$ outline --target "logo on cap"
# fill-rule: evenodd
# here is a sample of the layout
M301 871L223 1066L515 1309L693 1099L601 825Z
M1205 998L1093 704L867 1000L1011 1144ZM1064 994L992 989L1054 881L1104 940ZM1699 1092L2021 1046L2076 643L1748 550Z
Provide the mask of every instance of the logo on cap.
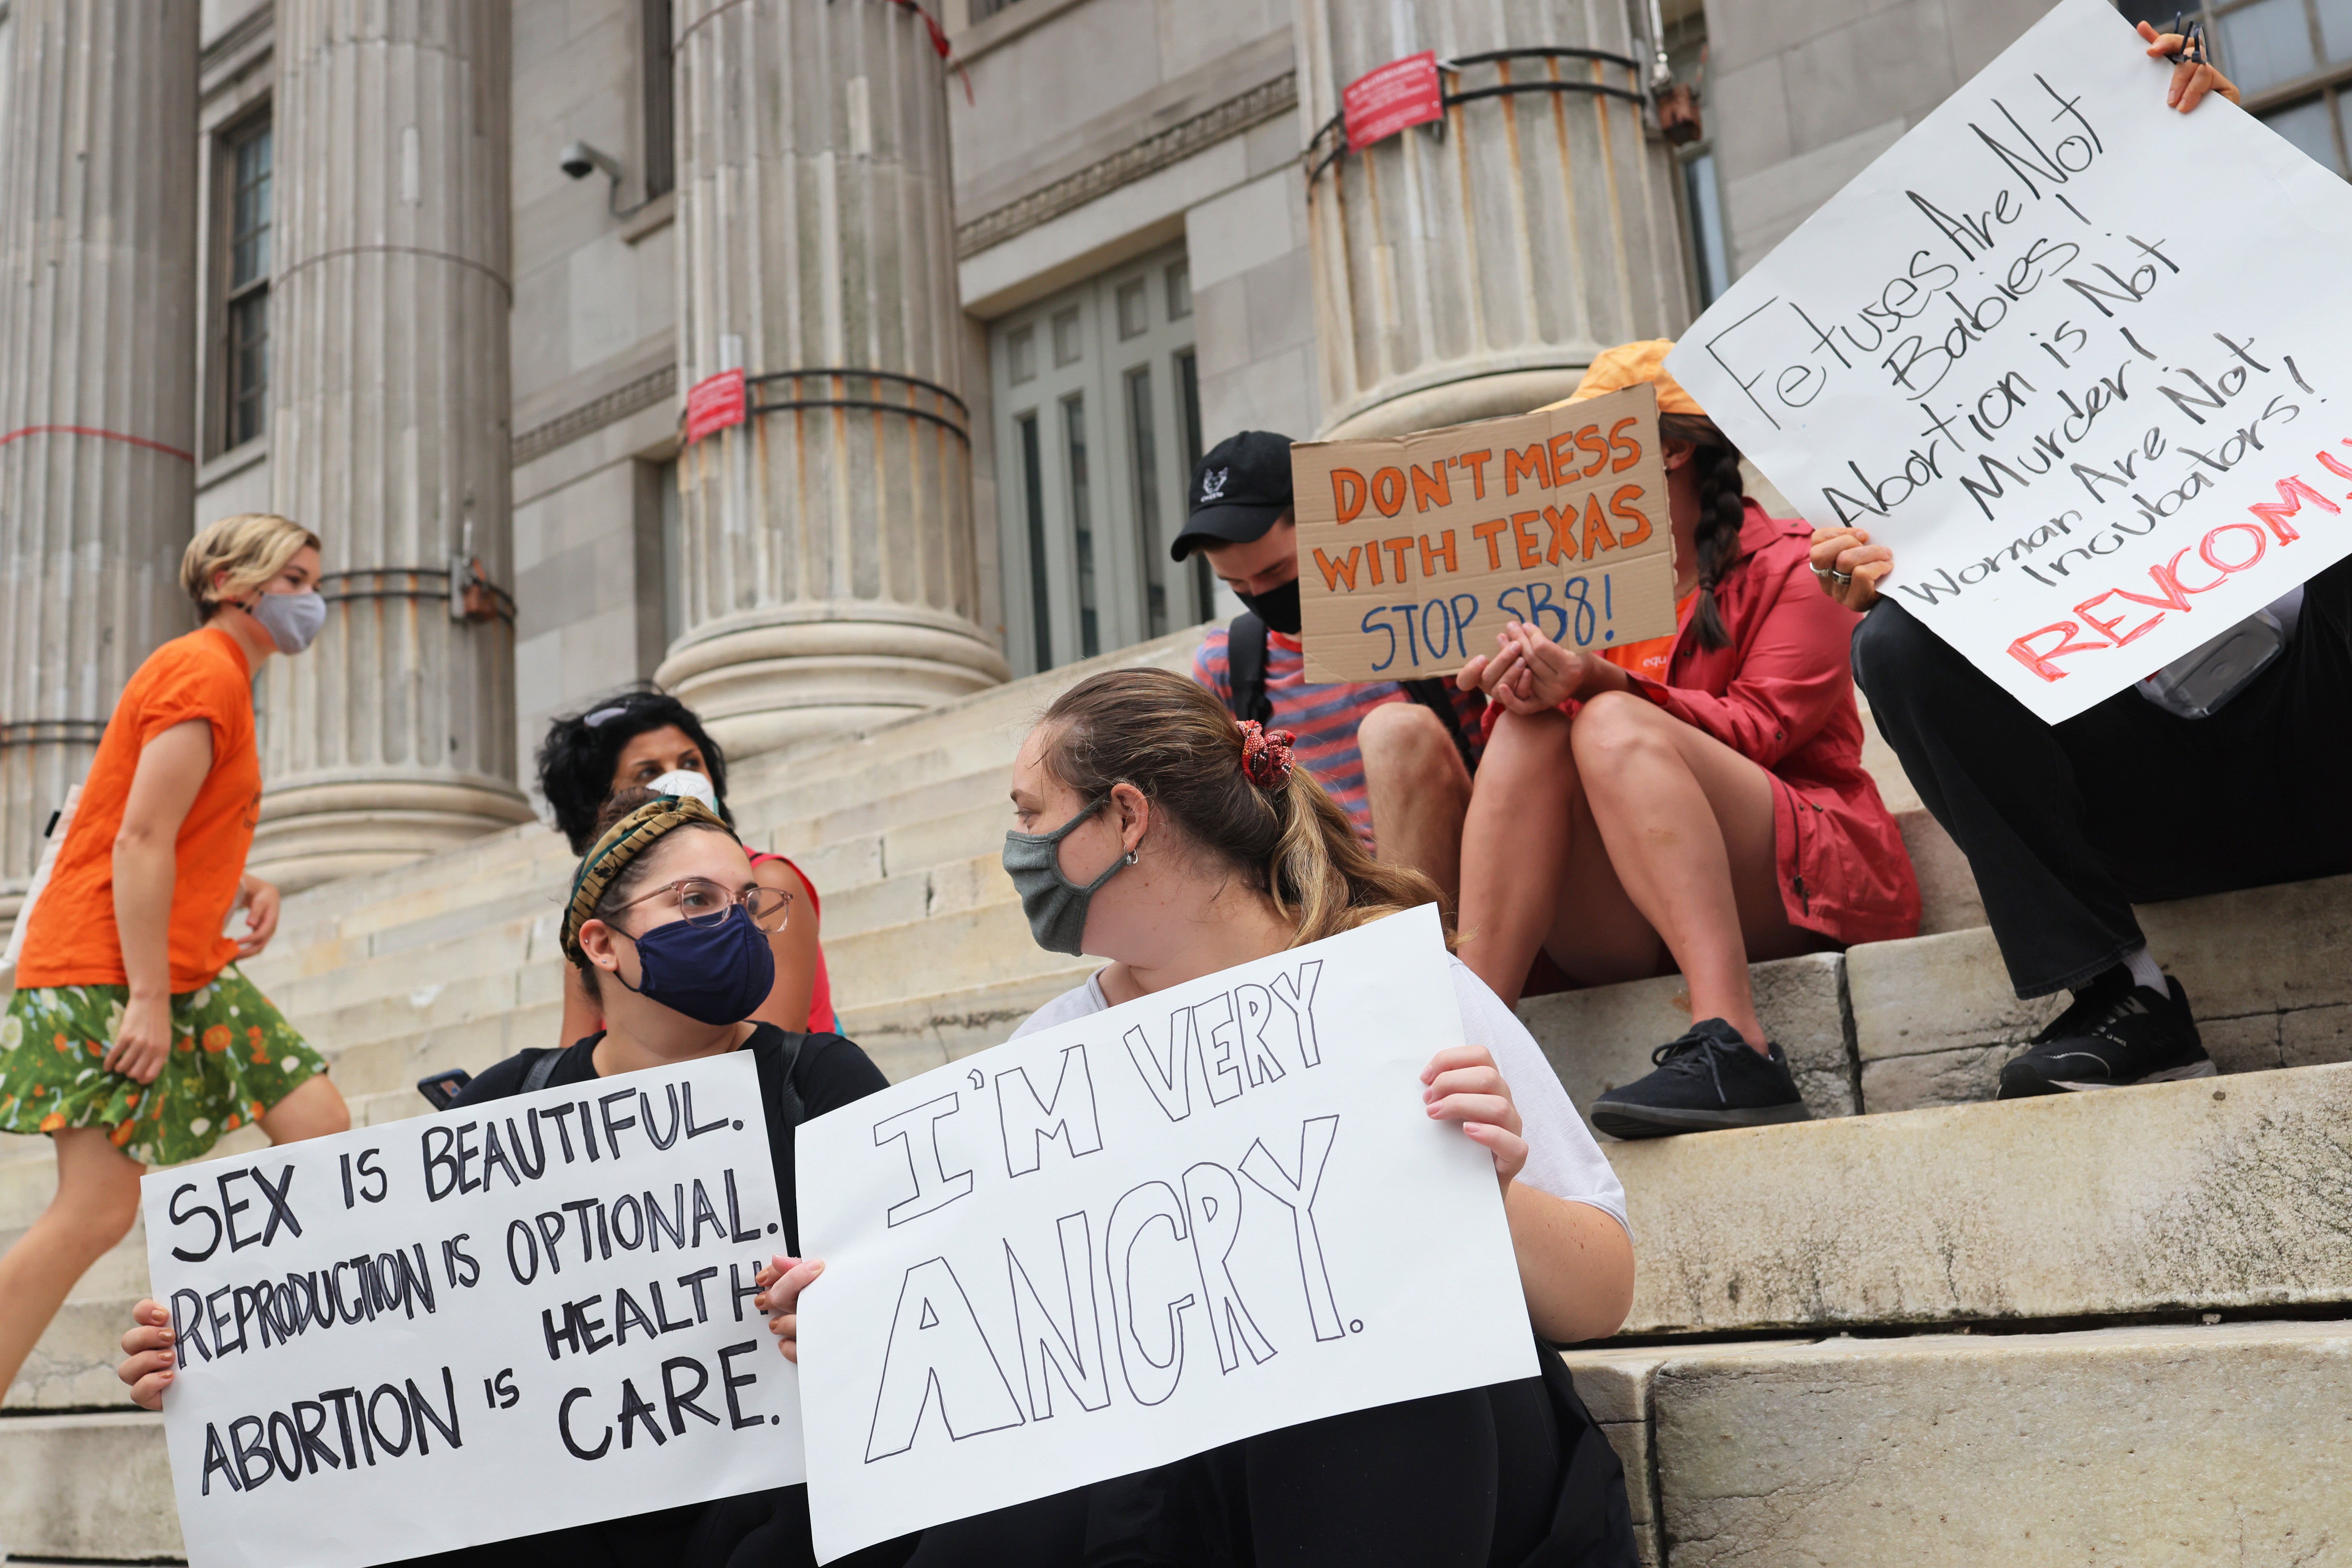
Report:
M1203 503L1221 500L1230 473L1230 468L1206 471L1202 477L1201 500Z

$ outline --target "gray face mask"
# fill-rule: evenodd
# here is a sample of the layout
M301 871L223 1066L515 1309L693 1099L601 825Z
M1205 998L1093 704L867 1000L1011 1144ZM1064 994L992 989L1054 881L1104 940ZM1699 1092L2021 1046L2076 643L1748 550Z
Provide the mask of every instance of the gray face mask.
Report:
M316 637L326 617L326 605L320 594L309 590L290 593L260 595L249 612L270 635L276 647L282 654L294 655L304 651Z
M1056 830L1043 834L1007 833L1002 864L1019 895L1037 944L1047 951L1079 956L1091 896L1122 868L1136 862L1132 852L1119 858L1091 883L1082 887L1070 881L1060 869L1058 856L1060 842L1093 816L1110 797L1106 795L1087 805Z

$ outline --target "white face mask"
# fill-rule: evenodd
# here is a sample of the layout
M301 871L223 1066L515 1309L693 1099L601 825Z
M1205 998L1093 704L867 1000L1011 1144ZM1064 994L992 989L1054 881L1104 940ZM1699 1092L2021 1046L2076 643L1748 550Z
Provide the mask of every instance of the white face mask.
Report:
M691 797L698 800L716 813L719 807L714 785L707 774L691 770L681 769L667 773L654 780L646 786L656 794Z
M324 598L313 589L296 592L260 595L248 611L270 635L279 652L292 656L307 649L320 630L327 615Z

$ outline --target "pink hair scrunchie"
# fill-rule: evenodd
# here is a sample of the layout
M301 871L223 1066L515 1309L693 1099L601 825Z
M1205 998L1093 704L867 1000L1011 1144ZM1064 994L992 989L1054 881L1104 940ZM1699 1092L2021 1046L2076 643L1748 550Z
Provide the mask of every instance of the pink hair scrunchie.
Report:
M1240 726L1243 739L1242 765L1245 776L1258 788L1271 790L1286 785L1294 768L1293 749L1297 734L1287 730L1266 730L1255 721L1242 721Z

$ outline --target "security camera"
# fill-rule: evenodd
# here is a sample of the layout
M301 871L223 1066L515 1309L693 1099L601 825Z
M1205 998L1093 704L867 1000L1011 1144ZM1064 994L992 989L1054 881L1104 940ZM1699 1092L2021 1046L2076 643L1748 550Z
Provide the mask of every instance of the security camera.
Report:
M574 180L584 179L601 169L616 184L622 177L622 170L614 160L588 143L575 141L564 146L559 154L559 166L563 174Z

